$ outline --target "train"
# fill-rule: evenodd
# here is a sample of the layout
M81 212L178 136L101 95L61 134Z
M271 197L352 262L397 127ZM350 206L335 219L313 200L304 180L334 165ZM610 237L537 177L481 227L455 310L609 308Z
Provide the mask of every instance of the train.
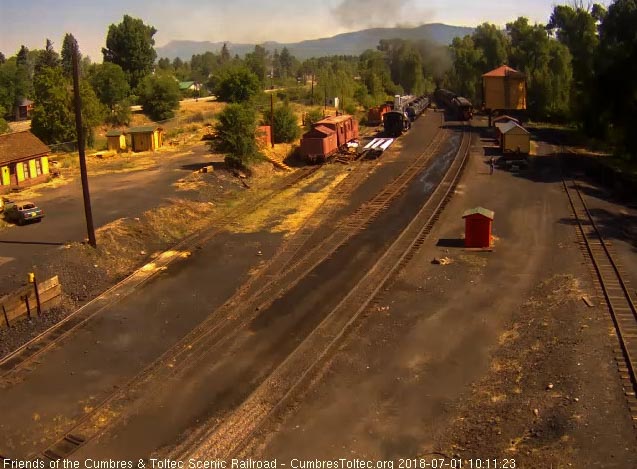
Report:
M451 91L444 89L439 89L434 92L434 97L438 105L445 108L449 114L454 119L462 121L467 121L472 119L473 115L473 104L466 98L462 97Z
M301 156L311 163L320 163L325 161L340 150L346 148L347 144L359 138L359 130L358 123L354 117L346 114L347 115L331 116L327 117L313 124L311 129L302 136L299 151Z
M426 96L399 96L397 95L394 100L393 110L383 115L383 123L385 134L389 137L398 137L404 132L411 128L411 123L417 119L429 106L431 100Z

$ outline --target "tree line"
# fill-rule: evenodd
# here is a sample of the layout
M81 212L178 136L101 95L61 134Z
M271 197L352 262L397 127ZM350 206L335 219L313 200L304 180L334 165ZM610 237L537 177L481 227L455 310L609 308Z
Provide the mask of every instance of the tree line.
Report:
M376 49L366 51L359 56L332 56L298 60L286 47L272 52L260 45L243 57L233 55L226 43L220 51L193 55L190 60L157 58L153 38L157 29L125 14L121 23L109 25L101 64L91 63L88 58L81 59L83 111L89 137L94 126L102 123L129 124L131 104L141 104L145 113L157 121L173 117L181 96L177 81L194 81L203 84L202 93L212 93L220 100L249 107L268 115L269 99L264 90L276 86L277 113L282 114L290 101L319 106L325 97L339 97L346 113L377 105L397 94L429 94L439 87L445 87L469 98L479 107L482 100L482 74L506 63L527 75L529 117L540 120L554 120L578 125L587 134L612 141L624 153L637 155L637 140L629 138L637 116L637 85L631 77L637 66L637 44L633 28L637 21L637 0L616 0L607 7L576 0L572 4L555 6L546 24L533 24L526 18L520 17L501 28L488 23L478 26L473 34L455 39L450 46L398 39L382 40ZM58 55L49 39L42 50L29 51L24 45L13 57L0 56L0 116L9 114L21 98L34 100L33 131L47 143L73 140L72 95L70 91L70 55L75 39L67 33ZM7 125L0 119L0 132ZM319 115L316 108L310 114Z
M614 143L621 154L637 159L637 141L630 136L637 121L637 85L633 77L637 67L637 37L634 33L637 22L637 0L616 0L606 9L603 5L576 1L570 4L555 6L546 24L531 24L527 18L521 17L507 24L504 30L487 23L478 26L473 34L453 41L450 50L452 65L446 76L447 86L477 103L482 103L481 75L503 64L507 64L525 73L527 78L529 117L540 120L552 120L575 125L588 135Z

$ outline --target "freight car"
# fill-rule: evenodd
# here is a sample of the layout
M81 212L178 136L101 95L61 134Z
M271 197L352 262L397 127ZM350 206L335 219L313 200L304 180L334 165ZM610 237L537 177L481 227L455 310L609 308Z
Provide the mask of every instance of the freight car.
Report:
M373 126L380 125L383 121L383 117L385 113L392 110L392 106L388 103L381 104L383 105L370 108L368 111L368 116L367 121L368 125Z
M473 117L473 107L471 103L468 99L459 96L449 90L439 89L434 93L434 97L438 105L445 108L450 115L455 119L464 121L469 120Z
M406 113L398 111L392 111L384 114L383 119L383 123L385 134L386 136L395 138L400 136L400 135L411 127L411 122Z
M345 148L348 143L359 138L358 122L350 115L335 116L327 117L313 124L312 129L302 136L300 147L300 155L312 163L324 162L328 158L336 153L341 149Z

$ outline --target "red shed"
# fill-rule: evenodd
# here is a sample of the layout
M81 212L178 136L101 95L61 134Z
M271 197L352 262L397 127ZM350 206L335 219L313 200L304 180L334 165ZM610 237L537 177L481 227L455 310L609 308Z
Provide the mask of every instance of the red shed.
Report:
M465 248L487 248L491 247L491 241L492 225L494 217L494 212L490 210L481 207L477 207L466 211L463 215L463 219L465 219Z

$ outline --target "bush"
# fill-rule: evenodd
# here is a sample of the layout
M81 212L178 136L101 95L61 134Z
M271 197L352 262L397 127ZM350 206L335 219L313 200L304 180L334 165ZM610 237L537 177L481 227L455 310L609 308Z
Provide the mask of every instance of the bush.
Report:
M323 112L321 108L313 108L305 115L304 124L307 128L307 129L311 129L312 125L317 122L323 119Z
M229 104L218 116L218 122L215 128L218 137L216 147L220 151L229 153L229 159L242 166L247 166L252 162L260 158L255 136L257 129L257 114L253 107L247 104Z
M169 75L150 75L145 78L138 87L139 101L145 114L155 121L160 121L172 118L175 114L175 110L179 108L179 103L181 96L178 83Z
M115 125L130 125L131 117L130 102L127 100L125 100L115 105L113 109L107 117L106 120L109 123Z
M275 108L273 116L273 138L275 143L293 143L300 135L300 129L296 115L288 105L283 105Z

